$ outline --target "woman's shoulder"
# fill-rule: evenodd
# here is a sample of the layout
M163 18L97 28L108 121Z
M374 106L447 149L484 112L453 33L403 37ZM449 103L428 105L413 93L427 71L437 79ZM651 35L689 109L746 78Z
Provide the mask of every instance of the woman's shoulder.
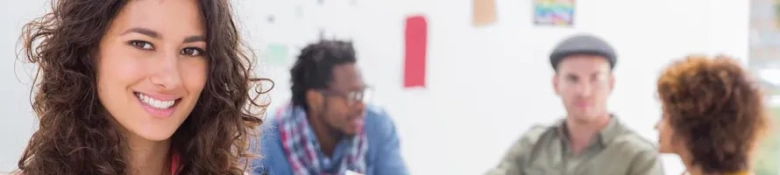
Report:
M24 172L20 171L13 171L15 172L5 173L0 173L0 175L24 175Z

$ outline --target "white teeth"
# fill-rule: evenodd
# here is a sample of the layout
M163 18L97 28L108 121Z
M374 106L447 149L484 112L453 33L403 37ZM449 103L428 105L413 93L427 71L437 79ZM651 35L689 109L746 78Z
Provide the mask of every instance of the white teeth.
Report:
M175 102L175 100L165 101L155 99L147 96L141 93L137 93L138 98L144 103L152 107L160 109L165 109L169 108L173 106Z

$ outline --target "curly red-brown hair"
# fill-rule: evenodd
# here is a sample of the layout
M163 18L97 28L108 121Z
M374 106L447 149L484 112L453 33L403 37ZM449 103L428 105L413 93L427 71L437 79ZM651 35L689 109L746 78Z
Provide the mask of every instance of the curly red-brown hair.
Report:
M725 173L749 170L750 166L750 154L757 142L768 121L763 100L763 96L759 87L742 67L731 58L726 56L718 56L713 59L702 56L690 56L669 66L662 74L657 83L658 94L663 106L663 110L676 137L684 141L687 150L692 156L691 164L699 167L706 173Z

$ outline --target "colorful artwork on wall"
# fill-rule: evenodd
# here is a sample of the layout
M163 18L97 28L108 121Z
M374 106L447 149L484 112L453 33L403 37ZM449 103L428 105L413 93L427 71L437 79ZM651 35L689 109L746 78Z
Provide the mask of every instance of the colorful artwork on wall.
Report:
M570 27L574 25L575 9L575 0L534 0L533 11L534 15L534 24L541 26L559 26Z

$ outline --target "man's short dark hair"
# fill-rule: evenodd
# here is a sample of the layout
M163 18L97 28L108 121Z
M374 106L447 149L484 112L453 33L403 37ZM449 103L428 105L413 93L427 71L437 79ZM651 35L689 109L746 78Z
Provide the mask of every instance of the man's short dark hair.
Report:
M327 88L333 78L333 68L338 65L356 63L355 51L351 42L347 41L333 40L320 40L319 42L310 44L303 49L297 59L290 71L292 84L292 104L296 106L301 106L308 110L306 102L306 91L313 89L323 89Z

